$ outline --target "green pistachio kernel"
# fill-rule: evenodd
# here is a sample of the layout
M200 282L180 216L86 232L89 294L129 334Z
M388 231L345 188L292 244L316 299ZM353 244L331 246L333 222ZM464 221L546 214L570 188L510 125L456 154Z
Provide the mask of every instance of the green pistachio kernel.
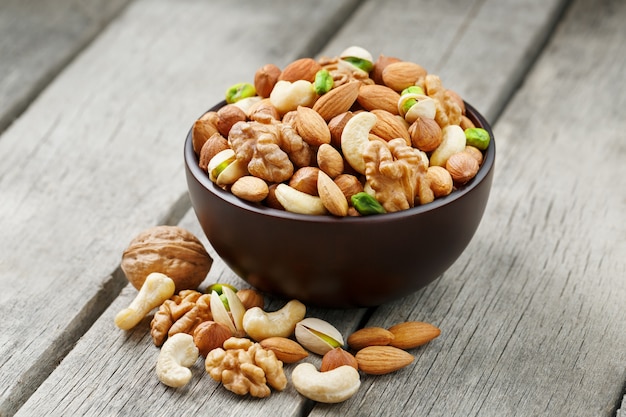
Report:
M424 94L424 93L423 89L419 86L418 85L414 85L406 88L401 92L401 95L410 94Z
M466 145L472 146L477 148L480 150L485 150L488 148L490 140L490 135L486 130L482 128L475 128L469 128L465 130L466 141Z
M217 165L214 169L212 173L213 177L216 178L235 160L233 159L229 159Z
M322 95L326 93L331 90L334 84L334 81L330 73L327 69L320 69L316 74L313 86L315 91L317 95Z
M370 61L362 58L352 57L344 57L343 60L364 71L368 73L373 69L373 63Z
M362 215L382 214L387 212L386 211L383 206L372 196L366 192L359 192L351 197L352 204L358 212Z
M208 293L212 293L210 292L215 291L218 295L222 295L223 293L223 288L226 287L230 288L233 292L238 292L237 288L230 284L224 283L214 283L207 288L205 292Z
M219 297L227 311L230 311L229 304L227 297L225 294L220 294Z
M402 110L403 114L409 113L408 112L413 105L417 104L417 100L413 99L407 99L409 100L405 100L402 104Z
M329 345L334 348L340 347L344 347L343 346L340 342L325 334L319 331L314 330L310 328L308 328L309 331L319 337Z
M254 96L256 95L256 90L253 84L247 83L239 83L234 85L227 90L225 98L227 103L230 104L234 103L242 99Z

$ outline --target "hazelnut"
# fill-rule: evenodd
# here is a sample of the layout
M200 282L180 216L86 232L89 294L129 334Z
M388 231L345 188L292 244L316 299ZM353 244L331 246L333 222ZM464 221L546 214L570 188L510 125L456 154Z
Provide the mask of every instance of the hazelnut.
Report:
M199 163L200 168L206 172L208 169L209 161L218 153L223 150L230 148L227 140L223 136L216 132L204 143L200 152Z
M341 190L348 201L350 201L351 196L363 191L363 185L356 176L349 174L341 174L334 179L334 180Z
M477 161L479 165L481 165L483 160L483 155L481 151L477 148L473 146L466 145L464 152L466 152L472 155Z
M328 125L331 135L331 143L334 147L339 148L341 147L341 135L345 126L348 121L352 116L352 112L348 111L340 114L334 117L329 121Z
M213 321L204 321L197 326L193 333L193 340L201 355L206 357L211 350L222 347L224 342L228 339L233 336L232 333L228 327L220 323Z
M409 133L411 137L411 141L414 147L425 152L430 152L437 148L441 143L443 139L442 130L438 123L433 119L418 117L411 125L409 128Z
M217 112L213 111L212 112L208 112L195 122L192 128L192 140L193 148L196 154L199 155L202 147L205 143L213 134L217 133L217 123L218 119Z
M312 195L316 196L318 195L317 186L317 182L318 178L319 168L308 166L298 169L293 175L289 182L289 186L299 191Z
M470 154L464 151L453 154L453 155L448 158L446 165L446 169L451 174L453 181L459 184L464 184L476 175L479 169L479 165L475 158Z
M355 357L350 353L346 351L340 347L338 347L329 351L323 355L322 362L320 368L320 372L325 372L330 371L341 366L346 365L350 366L358 370L358 363Z
M218 119L217 124L217 129L221 135L227 138L231 128L236 123L240 121L246 121L247 117L244 111L239 107L233 104L229 104L219 109L217 112Z
M281 73L280 68L273 64L267 64L262 67L255 73L254 80L254 84L256 91L259 96L264 98L268 98Z
M245 309L247 310L254 307L258 307L263 309L265 304L263 295L257 291L253 289L242 289L236 292L237 297L240 299Z

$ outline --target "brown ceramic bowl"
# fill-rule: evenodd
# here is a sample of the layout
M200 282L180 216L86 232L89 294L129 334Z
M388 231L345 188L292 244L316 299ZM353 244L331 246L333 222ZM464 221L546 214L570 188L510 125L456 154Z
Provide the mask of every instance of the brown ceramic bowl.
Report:
M485 128L492 138L477 176L460 189L431 203L404 211L371 216L338 218L331 216L301 215L248 203L221 189L210 181L207 174L198 167L198 160L192 148L191 131L187 137L184 148L187 181L192 204L199 221L210 243L222 259L242 278L261 291L286 299L296 299L311 305L339 308L376 306L410 294L432 282L451 266L470 242L482 218L488 199L492 182L496 149L489 123L468 103L467 115L476 125ZM210 110L215 110L224 105L223 101Z

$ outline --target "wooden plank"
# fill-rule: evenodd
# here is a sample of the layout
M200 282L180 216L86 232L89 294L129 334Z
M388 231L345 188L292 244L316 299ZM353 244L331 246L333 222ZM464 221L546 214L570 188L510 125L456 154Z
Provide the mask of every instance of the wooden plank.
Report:
M20 411L17 415L44 414L54 415L59 413L89 415L128 414L149 414L151 410L162 409L164 413L174 413L178 410L188 411L214 409L238 415L267 415L268 411L282 415L299 415L310 407L310 403L302 400L290 387L288 391L273 396L267 401L253 401L231 395L220 389L207 377L199 377L202 373L201 364L197 363L194 368L194 383L182 391L165 389L157 383L153 374L153 368L156 352L152 347L145 326L124 337L111 323L114 314L129 302L134 293L128 287L95 324ZM310 310L311 315L320 316L337 325L344 334L348 334L362 316L362 311L349 312L346 320L346 312L329 310ZM353 32L349 30L357 19L349 22L339 36L323 50L327 53L337 54L344 47L357 42L351 38L337 39ZM215 279L241 284L222 263L215 263L208 281ZM530 35L525 39L518 39L519 45L511 51L509 58L514 60L520 54L527 53L527 43L533 42ZM556 3L544 3L547 8L543 14L535 15L547 26ZM229 65L222 69L210 70L215 79L228 77L223 72L234 70L248 71L238 67ZM181 225L200 233L192 214L188 213ZM91 354L102 342L104 336L110 344L101 357ZM387 26L381 26L372 37L387 40L385 33ZM371 47L372 51L386 51L381 44L372 43L363 46ZM121 250L128 241L117 237L121 242L109 251ZM371 8L366 4L361 10L380 15L380 10ZM399 53L397 55L418 61L418 55ZM405 316L396 311L389 317L396 320ZM379 400L376 395L366 402L367 407ZM181 110L177 116L190 122L189 117ZM95 384L106 387L96 394L93 388ZM452 10L452 4L442 3L445 10ZM465 19L458 18L455 23L460 26ZM489 71L498 72L500 68L492 67ZM222 90L226 82L221 82L218 91ZM472 8L465 8L463 13L469 13ZM230 82L241 81L234 76ZM158 25L158 20L153 16L152 20ZM395 15L388 16L391 22ZM363 28L353 33L362 33ZM392 1L385 6L392 7ZM272 306L279 306L275 300Z
M482 224L466 252L437 282L417 294L379 308L367 324L384 326L406 319L429 321L441 327L443 335L428 345L415 350L416 360L413 366L386 378L365 378L357 396L339 407L318 407L310 416L347 415L374 416L378 415L479 416L525 415L568 416L613 416L622 399L626 378L626 279L626 224L625 220L626 151L622 140L626 122L620 115L626 96L620 87L626 81L625 2L580 0L573 4L548 47L495 127L498 149L496 175L490 201Z
M123 9L129 0L102 1L98 0L81 1L75 0L50 1L40 0L4 0L0 4L0 82L0 133L22 112L32 100L69 61L96 36L109 21Z
M135 1L112 25L67 67L0 139L0 287L0 316L9 318L0 327L0 415L13 415L117 295L126 282L118 270L122 250L140 230L158 223L176 222L189 207L182 161L182 142L195 117L222 98L227 85L252 78L255 69L270 61L282 65L310 51L354 6L354 1L327 1L306 6L285 4L257 7L255 2L205 2ZM308 24L310 18L322 23Z

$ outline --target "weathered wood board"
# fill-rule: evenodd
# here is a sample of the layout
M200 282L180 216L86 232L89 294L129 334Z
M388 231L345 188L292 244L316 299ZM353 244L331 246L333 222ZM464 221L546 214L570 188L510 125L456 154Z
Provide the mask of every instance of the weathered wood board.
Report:
M135 1L45 89L0 138L0 316L6 318L0 324L0 415L13 415L117 295L126 282L118 270L122 250L139 231L155 224L177 222L189 207L182 161L182 142L194 119L222 98L228 85L251 78L258 67L270 61L282 66L315 47L355 6L354 1L327 1L308 5L274 2L271 7L257 7L257 2L210 2L188 1Z
M189 2L182 6L145 2L134 3L109 30L66 71L70 74L92 71L105 61L130 62L124 67L136 72L117 71L95 77L98 83L113 83L109 94L122 109L104 106L84 112L88 120L81 123L84 132L94 122L108 127L107 112L124 116L112 139L145 134L145 126L151 126L149 139L160 138L156 147L145 148L148 139L138 140L131 157L140 158L149 170L148 161L155 161L158 169L146 172L154 189L135 198L124 195L124 207L119 208L97 196L92 197L91 209L98 208L97 215L107 215L109 228L101 231L100 241L87 239L90 255L106 251L97 262L99 274L90 280L123 283L119 272L114 279L101 273L115 271L122 249L136 232L149 225L175 220L186 203L174 190L181 191L182 163L171 158L181 144L180 139L199 110L206 108L206 96L220 97L224 86L250 77L255 67L267 62L284 63L295 56L310 53L310 44L300 32L299 43L291 37L284 42L297 42L281 56L272 56L272 50L260 51L250 44L250 35L234 44L247 51L246 58L232 57L222 50L202 50L203 60L193 55L205 42L193 38L191 26L195 16L210 12L209 6ZM312 406L289 389L262 402L237 397L219 389L206 375L201 379L202 366L199 361L194 367L195 382L183 390L169 390L158 384L153 373L156 351L147 334L147 323L126 335L111 324L114 314L132 299L135 291L127 287L24 406L17 415L46 414L114 415L145 414L159 408L165 414L187 414L194 411L222 410L241 415L298 415ZM453 299L457 310L463 310L470 294L463 294L460 276L451 281L447 273L443 279L414 296L380 309L390 323L413 317L431 321L446 328L435 312L437 306L450 312ZM400 49L387 53L387 25L382 25L372 37L371 27L359 25L359 19L373 19L368 13L376 13L379 20L385 18L380 11L392 12L387 18L391 23L407 9L389 9L395 2L389 2L379 9L373 9L366 3L323 51L332 55L349 44L360 44L372 50L422 62L419 54L406 54ZM493 61L508 63L506 67L489 67L493 79L500 75L516 85L522 76L510 63L521 62L539 46L538 33L547 34L560 2L543 2L542 13L531 7L535 32L516 38L515 48L493 50ZM374 406L387 394L375 386L393 380L397 376L363 379L371 387L368 398L358 397L343 406L356 408L321 407L315 411L353 415L357 412L381 414ZM480 37L477 25L468 24L479 10L474 6L459 10L460 5L439 2L443 10L466 14L454 20L460 39L448 39L443 50L450 51L463 36ZM420 365L448 350L446 344L454 344L455 338L452 333L431 343L411 369L426 370ZM337 324L346 333L357 324L363 312L355 310L348 321L343 311L311 311ZM106 171L128 190L139 192L143 190L139 171L128 174L138 177L133 181L116 173L115 168L124 170L127 159ZM190 68L191 62L198 64L220 53L232 60L221 69ZM454 60L448 58L446 70L460 79L466 74L477 74L486 69L454 65ZM242 284L222 264L217 263L209 278ZM164 63L152 55L174 49L185 45L178 63ZM75 83L61 79L50 88L49 95L60 96ZM433 37L423 49L432 49L433 62L440 60L434 51L442 52L440 37ZM181 225L201 234L192 213L188 212ZM255 24L271 27L270 11L266 15L255 13ZM227 16L241 15L241 3L236 9L217 2ZM463 345L454 345L449 355L463 358ZM82 272L87 258L73 259L74 268ZM149 93L143 90L150 82L166 91ZM481 103L492 108L498 99L496 94ZM128 99L130 85L137 94L137 102ZM154 121L154 115L163 116L161 105L169 112L163 120ZM366 27L373 40L368 43L361 37ZM98 184L98 193L118 190ZM281 5L296 16L302 9ZM147 55L133 56L145 48L153 48ZM514 26L519 16L512 19L501 27ZM150 81L142 81L139 75L141 68ZM422 27L424 39L430 33L427 27ZM404 382L410 372L398 375ZM106 308L108 299L101 301L101 309ZM127 130L134 116L140 118ZM485 34L482 42L487 42L492 36ZM456 265L468 264L464 257ZM505 88L508 83L504 82L495 88ZM205 27L208 36L216 33ZM199 85L188 80L204 80ZM398 391L398 387L390 383L389 388ZM85 100L75 99L74 106ZM439 9L431 4L433 14ZM354 23L360 30L350 30ZM368 394L366 387L359 396ZM448 16L439 12L440 19ZM210 82L203 79L208 73ZM145 116L140 110L147 108ZM118 152L115 158L124 157Z
M442 337L415 351L416 361L410 368L387 378L367 378L356 397L338 407L318 406L311 416L339 415L522 416L613 416L622 401L626 370L626 199L626 151L623 134L626 123L620 112L626 102L626 93L622 87L626 81L626 6L625 2L576 0L522 87L495 126L498 154L492 195L483 222L467 251L439 281L413 296L378 308L368 325L388 325L400 320L409 319L431 321L442 328Z
M3 0L0 5L0 132L17 117L54 76L99 33L102 28L123 9L129 0L112 0L108 1L94 0L83 1L73 0L52 1L40 0Z

